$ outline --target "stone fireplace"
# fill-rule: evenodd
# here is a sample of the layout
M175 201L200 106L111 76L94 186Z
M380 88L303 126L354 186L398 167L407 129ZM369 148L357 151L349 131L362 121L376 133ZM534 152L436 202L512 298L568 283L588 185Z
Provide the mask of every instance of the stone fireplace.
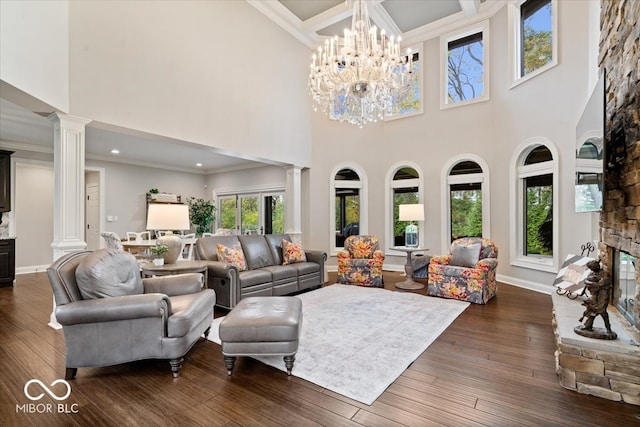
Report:
M583 306L560 295L553 295L554 311L553 325L557 340L556 360L558 377L562 386L583 393L640 406L640 267L637 262L640 256L640 71L640 1L601 0L601 27L599 64L606 72L605 117L605 151L603 207L599 223L600 240L598 249L604 272L614 285L613 300L609 307L612 329L618 333L618 339L609 341L582 337L574 333L573 329L582 313Z

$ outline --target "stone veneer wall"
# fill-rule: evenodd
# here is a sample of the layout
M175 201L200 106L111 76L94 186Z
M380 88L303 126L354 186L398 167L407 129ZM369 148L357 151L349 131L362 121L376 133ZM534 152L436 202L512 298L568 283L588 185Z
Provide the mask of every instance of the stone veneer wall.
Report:
M605 186L603 208L600 218L600 255L606 272L610 277L613 270L613 247L640 258L640 1L630 0L601 0L601 30L599 63L601 69L605 68L607 89L605 99L605 167L604 176ZM640 320L640 268L636 268L636 301L634 317ZM640 329L640 323L635 325Z
M600 239L599 250L605 273L610 277L613 270L613 247L640 258L640 28L640 0L601 0L601 30L599 64L606 71L605 124L604 206L600 218ZM553 294L553 325L557 343L556 368L560 384L564 387L582 393L640 406L640 322L636 322L636 328L630 326L614 307L608 307L613 329L618 333L618 339L610 341L585 338L574 333L573 328L578 325L583 308L578 301L570 301L565 297ZM636 268L636 303L632 315L640 320L640 268Z

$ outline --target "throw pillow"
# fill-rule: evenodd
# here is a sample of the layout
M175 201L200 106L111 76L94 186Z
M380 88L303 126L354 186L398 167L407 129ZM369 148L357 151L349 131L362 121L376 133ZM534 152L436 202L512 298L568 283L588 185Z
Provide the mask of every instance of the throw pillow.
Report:
M83 299L90 299L140 294L144 292L138 264L134 256L121 250L113 249L100 249L89 254L81 261L76 270L76 282Z
M450 265L454 266L467 267L471 268L475 266L478 261L481 247L481 243L477 243L467 246L455 245L450 263Z
M297 243L293 243L284 239L282 240L283 256L283 265L291 264L296 263L302 262L306 262L306 256L301 244Z
M233 245L232 247L228 247L221 244L217 244L217 254L218 260L222 262L231 264L235 266L239 271L247 271L247 265L245 257L241 246L239 242Z

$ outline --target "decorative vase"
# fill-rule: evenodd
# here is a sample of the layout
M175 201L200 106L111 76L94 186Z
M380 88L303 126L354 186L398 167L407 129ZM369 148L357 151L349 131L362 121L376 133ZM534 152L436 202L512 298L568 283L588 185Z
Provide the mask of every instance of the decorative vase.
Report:
M153 264L156 266L163 266L164 264L164 258L154 258L153 260Z
M177 260L181 254L183 247L183 241L178 235L168 234L157 239L156 243L168 246L169 250L163 257L166 264L173 264L177 262Z

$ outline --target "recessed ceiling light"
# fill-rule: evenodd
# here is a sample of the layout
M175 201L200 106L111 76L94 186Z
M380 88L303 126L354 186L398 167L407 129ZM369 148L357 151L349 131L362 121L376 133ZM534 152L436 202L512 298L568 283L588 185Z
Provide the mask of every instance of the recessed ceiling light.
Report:
M120 154L120 151L117 149L112 149L111 152L113 154Z
M202 167L202 163L196 163L197 168L198 167Z

